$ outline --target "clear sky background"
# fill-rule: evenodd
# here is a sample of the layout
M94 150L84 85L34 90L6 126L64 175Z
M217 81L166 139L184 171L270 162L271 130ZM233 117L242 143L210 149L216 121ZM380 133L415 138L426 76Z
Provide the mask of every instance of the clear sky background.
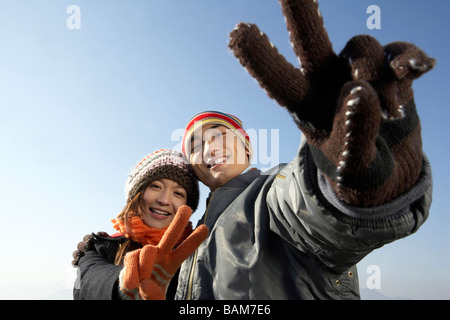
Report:
M124 185L128 174L139 160L147 154L161 148L180 149L181 131L193 114L210 108L236 114L250 131L267 130L269 142L273 133L277 143L271 146L272 155L267 162L264 152L256 155L255 167L266 168L276 165L273 161L288 162L295 156L300 139L300 133L287 113L268 97L227 49L228 33L241 21L256 23L287 58L297 66L279 4L276 0L51 0L43 1L21 0L1 0L0 7L0 210L3 243L0 258L0 299L17 299L70 298L75 269L71 268L72 253L85 234L100 231L114 232L110 219L115 217L125 204ZM358 265L361 288L365 288L372 274L369 266L378 266L380 273L380 293L386 296L416 299L450 299L450 242L448 204L450 185L449 100L450 2L441 0L319 0L320 8L335 51L339 52L353 35L364 33L374 36L383 44L398 40L413 42L438 61L436 68L414 83L418 112L422 121L424 149L431 161L434 175L434 199L429 220L416 234L373 252ZM381 29L369 30L366 25L369 5L378 5L381 10ZM80 7L81 29L69 29L65 23L71 14L65 12L71 4ZM201 217L208 190L202 186L201 206L193 217L194 223ZM261 132L253 143L262 151Z

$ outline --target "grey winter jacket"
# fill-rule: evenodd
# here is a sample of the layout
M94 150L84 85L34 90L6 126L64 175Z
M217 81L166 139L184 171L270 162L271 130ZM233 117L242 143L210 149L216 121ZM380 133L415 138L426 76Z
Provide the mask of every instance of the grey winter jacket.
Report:
M395 200L382 206L373 208L354 208L340 201L325 179L314 165L307 145L303 140L297 157L290 164L281 165L265 173L256 170L240 175L209 195L206 212L199 223L204 223L210 230L210 235L182 265L179 278L176 299L359 299L359 288L356 264L373 250L395 240L413 234L427 219L431 201L432 186L431 171L428 160L424 157L422 173L416 185Z

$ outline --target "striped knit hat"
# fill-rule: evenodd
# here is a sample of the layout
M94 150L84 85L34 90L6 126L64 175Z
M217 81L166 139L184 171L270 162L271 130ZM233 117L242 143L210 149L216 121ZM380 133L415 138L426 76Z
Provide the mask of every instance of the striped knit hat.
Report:
M134 170L130 174L125 187L125 194L127 203L130 201L151 182L155 180L164 178L172 180L181 185L187 192L187 204L195 212L199 201L199 190L198 181L187 162L186 158L180 152L168 149L161 149L147 156L138 163Z
M220 124L232 130L241 140L244 143L245 147L249 152L249 162L251 162L252 158L253 151L249 136L244 129L241 120L235 116L230 114L224 113L217 111L204 111L194 116L188 123L186 127L182 142L182 150L185 156L189 158L190 148L191 138L197 130L202 128L202 126L210 124Z

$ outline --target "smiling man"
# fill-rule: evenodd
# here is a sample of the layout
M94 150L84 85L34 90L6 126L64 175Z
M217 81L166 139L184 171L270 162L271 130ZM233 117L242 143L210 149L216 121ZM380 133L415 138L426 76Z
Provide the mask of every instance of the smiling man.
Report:
M248 168L251 162L252 150L249 137L243 128L241 122L237 117L217 111L206 111L196 115L189 123L186 129L186 134L183 140L183 151L186 155L188 150L190 161L198 178L213 191L238 175Z
M181 266L176 299L359 299L359 288L356 264L368 254L386 244L414 233L427 219L431 203L432 185L430 164L423 152L419 117L416 110L412 86L413 81L434 67L435 61L411 43L396 42L383 46L373 37L362 35L351 38L340 54L334 53L316 0L280 0L294 52L301 63L301 68L296 68L286 60L258 27L248 23L239 23L230 34L229 48L270 97L287 110L302 133L302 141L297 154L289 163L277 166L264 173L250 169L251 145L239 119L232 115L214 111L203 112L194 116L188 124L183 139L183 151L192 164L199 179L211 189L206 210L200 222L210 228L209 236Z
M217 111L205 111L196 115L188 122L183 139L182 148L200 181L210 188L206 211L199 222L210 228L210 236L181 267L176 299L359 299L359 288L356 263L373 250L385 244L414 232L426 220L431 199L431 175L428 161L424 158L422 172L418 180L406 193L397 195L395 200L370 207L357 207L340 199L325 175L317 168L307 139L303 139L297 157L288 164L282 164L264 173L251 167L252 149L249 138L237 116Z

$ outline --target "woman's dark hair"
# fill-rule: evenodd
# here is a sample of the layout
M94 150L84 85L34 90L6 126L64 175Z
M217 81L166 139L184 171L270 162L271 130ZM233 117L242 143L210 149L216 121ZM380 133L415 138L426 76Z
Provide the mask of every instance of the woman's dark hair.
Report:
M123 221L126 228L127 228L127 221L130 216L139 215L140 209L141 200L143 192L141 191L136 194L136 195L132 200L128 202L121 212L118 214L117 218ZM119 249L116 254L114 265L121 265L124 263L124 259L125 255L129 252L144 247L137 242L136 242L129 238L127 238L124 242L120 244Z

